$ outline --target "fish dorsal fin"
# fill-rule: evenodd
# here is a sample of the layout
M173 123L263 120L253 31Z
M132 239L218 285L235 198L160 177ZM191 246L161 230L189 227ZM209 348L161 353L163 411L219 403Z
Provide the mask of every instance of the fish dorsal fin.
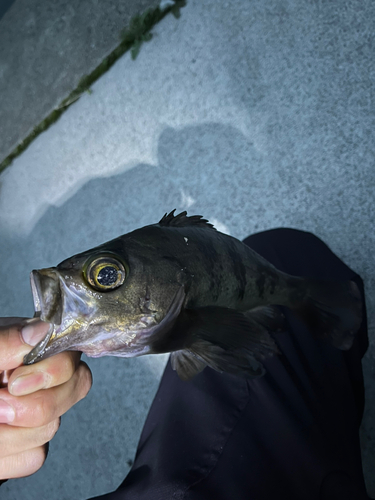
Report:
M181 379L186 381L189 380L199 373L206 367L206 363L202 359L196 355L184 349L177 351L171 353L171 366L177 373Z
M210 228L216 230L212 224L201 216L199 215L191 216L187 216L187 212L185 211L177 215L174 215L175 209L168 214L166 213L163 217L159 222L159 225L163 226L176 227L197 226Z

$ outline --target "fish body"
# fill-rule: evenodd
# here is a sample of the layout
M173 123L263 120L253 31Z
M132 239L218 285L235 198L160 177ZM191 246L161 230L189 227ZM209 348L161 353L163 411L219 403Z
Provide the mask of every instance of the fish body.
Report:
M201 216L187 216L186 211L176 216L173 211L157 223L136 230L97 247L65 260L55 267L31 272L31 279L36 315L51 324L49 334L25 357L24 364L30 364L65 350L79 350L92 357L108 355L127 357L166 352L172 352L172 365L182 379L189 379L208 365L217 370L252 377L261 376L264 372L262 360L279 352L271 333L283 330L283 316L279 306L285 306L295 310L307 323L315 334L328 338L337 348L349 349L361 321L361 304L359 291L354 282L334 283L293 276L282 272L242 242L218 231Z

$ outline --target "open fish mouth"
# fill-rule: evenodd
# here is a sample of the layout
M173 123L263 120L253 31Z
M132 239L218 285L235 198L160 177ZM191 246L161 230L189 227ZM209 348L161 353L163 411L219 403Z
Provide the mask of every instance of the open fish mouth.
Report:
M24 364L31 364L36 362L43 358L46 348L54 333L55 329L55 325L60 325L62 321L62 300L60 282L58 274L52 269L44 269L36 271L31 271L30 279L35 311L34 317L39 317L42 321L50 323L50 327L45 338L35 346L33 350L24 357Z
M35 314L40 316L40 320L57 325L60 325L62 321L62 304L63 304L59 277L56 271L52 269L42 269L37 271L35 270L31 272L30 278L35 310Z

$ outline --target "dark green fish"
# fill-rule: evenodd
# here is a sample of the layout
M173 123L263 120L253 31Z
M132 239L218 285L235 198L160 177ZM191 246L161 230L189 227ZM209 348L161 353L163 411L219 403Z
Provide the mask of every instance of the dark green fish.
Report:
M149 354L171 352L172 365L182 379L190 379L207 365L217 370L254 378L264 374L262 359L279 352L270 332L276 332L283 328L283 316L279 306L289 307L304 319L315 334L329 339L332 344L341 349L349 349L361 322L362 306L359 290L354 282L332 282L288 275L278 270L270 263L240 241L217 231L201 216L187 216L186 211L176 216L173 211L155 224L144 227L63 261L56 267L31 272L31 281L36 313L44 321L51 323L49 334L25 357L24 364L30 364L66 350L78 350L91 357L112 356L131 357Z

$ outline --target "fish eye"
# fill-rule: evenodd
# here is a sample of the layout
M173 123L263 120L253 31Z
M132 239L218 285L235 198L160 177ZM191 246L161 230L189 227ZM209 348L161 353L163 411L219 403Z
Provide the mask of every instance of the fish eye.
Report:
M97 258L90 262L85 273L85 277L92 287L100 291L107 291L112 290L122 285L126 276L126 271L124 265L118 260L114 258L106 256L102 256Z

